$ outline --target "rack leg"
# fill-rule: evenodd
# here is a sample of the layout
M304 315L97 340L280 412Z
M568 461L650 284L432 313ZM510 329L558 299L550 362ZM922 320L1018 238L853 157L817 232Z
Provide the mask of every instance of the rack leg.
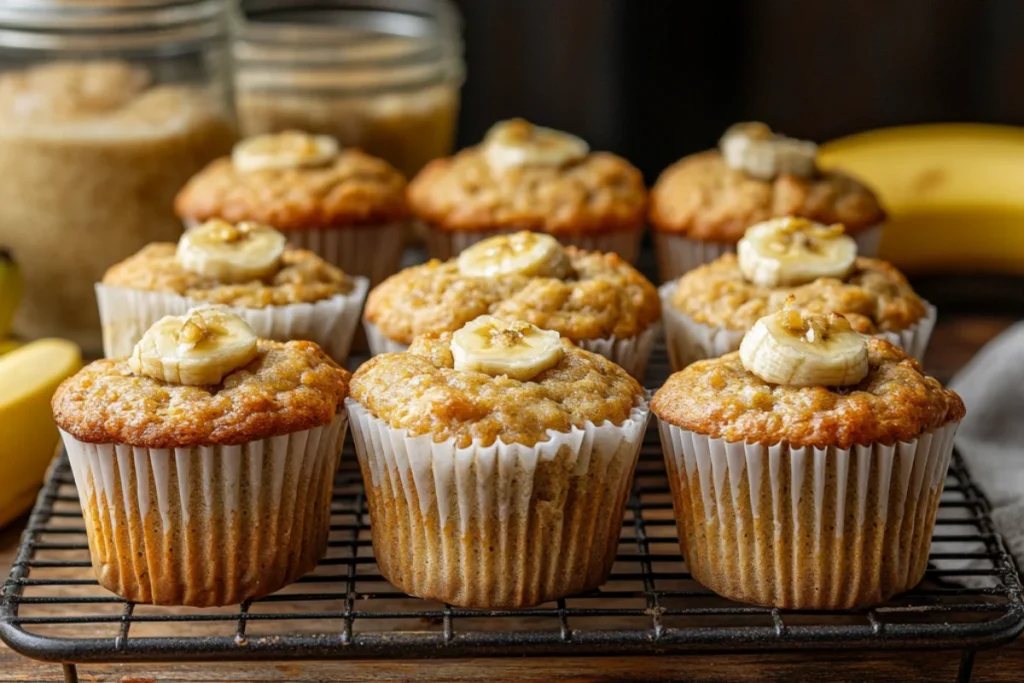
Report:
M972 674L975 657L975 650L964 650L962 653L957 676L957 683L970 683L972 678Z
M79 680L75 664L63 664L62 667L65 683L79 683Z

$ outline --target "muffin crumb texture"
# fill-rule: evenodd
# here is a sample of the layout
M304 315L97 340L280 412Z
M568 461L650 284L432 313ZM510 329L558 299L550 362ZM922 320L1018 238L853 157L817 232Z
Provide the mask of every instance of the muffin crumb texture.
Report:
M228 156L215 160L191 179L175 198L175 209L179 216L197 221L218 217L230 222L257 221L284 231L326 227L371 226L407 219L408 211L405 196L406 183L404 177L386 162L355 149L346 149L325 166L239 172Z
M55 419L59 427L84 443L123 444L146 448L167 448L238 444L326 425L333 420L348 392L349 373L325 355L315 343L300 341L283 343L260 340L256 360L226 376L220 385L207 387L174 385L131 374L126 358L97 360L58 387L52 402Z
M737 353L695 363L672 375L652 399L652 411L662 420L687 430L732 442L772 444L783 442L795 447L809 446L849 448L856 444L885 443L911 440L923 433L960 420L966 411L958 394L943 388L938 381L923 374L921 366L897 347L882 339L868 339L869 373L859 384L843 388L813 387L800 388L768 384L745 369Z
M339 269L329 264L311 251L287 248L282 255L282 267L272 276L251 282L225 285L185 269L176 257L176 246L172 243L155 243L147 246L134 255L110 268L103 278L103 285L149 291L170 292L199 301L250 308L258 308L299 303L312 303L351 292L355 283Z
M919 321L927 312L923 301L916 295L903 275L889 263L875 259L857 258L854 272L846 279L821 278L809 283L793 287L764 287L748 282L742 272L735 254L728 254L683 275L679 280L672 298L672 305L697 322L739 330L750 329L758 319L783 309L789 296L793 296L796 308L808 313L842 313L857 331L866 334L902 331Z
M562 235L639 229L643 226L647 195L641 173L627 161L610 153L591 153L582 161L563 167L527 166L494 172L486 160L482 146L467 148L452 157L431 161L409 185L409 202L416 214L437 228L450 231L476 231L497 228L528 229Z
M770 181L759 180L727 166L719 152L713 150L686 157L663 171L651 193L650 220L656 230L684 235L694 239L731 243L737 242L749 226L773 217L795 215L826 224L843 223L850 234L854 235L883 221L886 215L873 191L855 179L836 171L821 171L814 177L807 179L785 173Z
M456 371L450 348L451 332L418 337L406 353L377 355L358 369L352 379L352 397L393 428L407 430L413 436L431 434L435 443L454 438L459 447L467 447L477 440L479 445L488 446L498 440L532 446L547 439L547 430L565 432L586 422L622 424L644 393L639 384L623 370L603 357L580 349L563 339L564 355L558 365L525 382L473 372Z
M472 277L460 274L456 259L445 262L434 261L406 269L387 280L371 292L367 301L365 317L391 340L408 345L418 334L455 330L479 316L488 313L504 320L524 320L544 329L553 330L574 341L614 337L621 339L637 336L660 318L660 305L657 292L651 283L617 255L583 251L566 247L573 273L565 279L511 275Z

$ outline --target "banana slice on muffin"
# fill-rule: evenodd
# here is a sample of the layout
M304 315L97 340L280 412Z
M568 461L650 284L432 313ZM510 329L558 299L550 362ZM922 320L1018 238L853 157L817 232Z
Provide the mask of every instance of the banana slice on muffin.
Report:
M739 352L744 368L768 383L800 387L813 386L847 386L859 383L869 372L867 337L855 331L844 316L834 313L825 315L800 313L791 300L785 309L760 319L744 337Z
M475 319L453 334L450 346L456 370L481 372L493 376L505 375L520 381L527 381L558 364L564 355L559 332L541 329L527 322L519 321L507 322L485 314Z
M205 306L192 309L183 316L166 316L149 328L137 345L128 361L129 368L134 374L174 384L197 386L218 385L227 374L250 363L257 355L257 336L249 325L239 316L219 307Z
M523 231L509 235L501 235L480 241L462 252L457 259L460 274L472 277L488 277L516 274L531 277L544 277L563 278L573 270L562 245L552 235Z
M286 243L285 235L268 226L252 222L243 222L236 225L220 219L213 219L187 231L182 235L177 247L176 258L183 267L196 274L229 283L245 282L262 278L279 270Z
M237 171L244 173L266 170L281 170L325 165L337 157L340 151L340 145L335 138L325 135L311 135L304 132L291 130L279 133L254 136L237 143L232 152L232 163Z
M814 177L816 170L817 145L813 142L795 139L775 133L763 122L747 122L731 126L720 139L720 149L726 164L731 168L742 171L751 177L763 180L771 180L783 174L789 174L804 178Z
M765 221L749 228L738 244L737 255L739 267L747 280L758 286L771 287L802 285L824 277L845 279L854 269L858 251L856 241L844 233L844 227L839 224L828 226L801 218L786 217Z
M589 145L579 137L553 129L534 125L522 119L513 119L495 124L487 133L484 140L484 155L490 167L499 172L523 166L537 166L560 167L581 161L586 158L590 151Z

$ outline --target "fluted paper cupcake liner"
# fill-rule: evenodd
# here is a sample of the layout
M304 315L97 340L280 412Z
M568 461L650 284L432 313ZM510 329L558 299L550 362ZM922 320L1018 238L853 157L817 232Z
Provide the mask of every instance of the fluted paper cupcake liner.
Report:
M623 425L589 423L566 432L548 432L549 439L532 447L516 444L472 445L460 449L453 438L436 444L430 434L416 437L373 416L358 401L346 401L369 504L374 552L381 573L404 592L465 607L500 609L526 607L595 588L606 580L615 558L626 502L649 414L647 401L640 402Z
M333 482L345 434L348 416L341 412L330 425L233 446L151 449L115 444L87 444L62 431L61 435L69 457L81 502L94 572L101 586L133 602L204 607L233 604L271 594L314 568L326 550Z
M621 367L641 383L661 324L655 324L634 337L622 338L613 337L579 341L575 342L579 347L607 358ZM375 325L365 320L363 322L372 356L387 353L400 353L408 350L408 345L390 339Z
M663 421L659 424L682 552L693 577L718 594L740 601L789 609L842 609L875 605L918 584L925 572L937 511L958 422L894 445L873 444L849 448L792 448L783 443L770 446L726 441L679 428Z
M581 249L606 253L615 253L629 263L635 263L639 254L643 229L606 232L590 235L554 235L562 244L575 246ZM426 225L423 231L426 236L427 251L430 257L445 260L451 259L476 242L498 235L519 232L515 229L497 229L482 231L449 231Z
M344 363L348 355L369 286L367 278L353 277L354 286L351 292L312 303L299 303L261 308L226 307L245 320L259 337L281 341L306 340L315 342L338 363ZM182 315L193 307L208 303L168 292L156 292L96 284L96 292L103 335L104 353L107 358L128 356L148 328L165 315Z
M280 231L287 237L289 244L295 247L312 251L328 262L344 271L348 275L354 275L369 278L371 288L398 271L405 246L405 238L408 222L400 221L378 225L360 226L329 226ZM201 223L192 219L183 219L184 229L189 229Z
M718 357L738 350L746 330L738 330L698 322L672 304L677 284L677 280L659 286L667 350L673 369L677 371L698 360ZM937 309L924 300L926 314L910 327L898 332L881 332L873 336L884 339L902 348L912 357L922 360L937 318Z
M656 254L658 258L659 274L662 282L672 281L703 264L712 262L727 253L735 253L737 244L692 239L668 232L653 231ZM859 256L872 257L877 256L884 224L880 224L864 230L853 236L857 244Z

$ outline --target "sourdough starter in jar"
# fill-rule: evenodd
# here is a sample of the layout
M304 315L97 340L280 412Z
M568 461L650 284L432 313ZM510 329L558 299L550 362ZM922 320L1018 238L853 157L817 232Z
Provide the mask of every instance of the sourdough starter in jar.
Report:
M227 113L201 86L152 84L149 71L118 61L69 62L56 61L0 74L0 243L11 249L24 270L26 294L15 320L15 333L29 338L54 334L75 340L89 353L100 349L99 321L93 287L107 268L153 241L176 241L182 227L172 212L172 198L187 179L209 161L228 152L237 136Z

